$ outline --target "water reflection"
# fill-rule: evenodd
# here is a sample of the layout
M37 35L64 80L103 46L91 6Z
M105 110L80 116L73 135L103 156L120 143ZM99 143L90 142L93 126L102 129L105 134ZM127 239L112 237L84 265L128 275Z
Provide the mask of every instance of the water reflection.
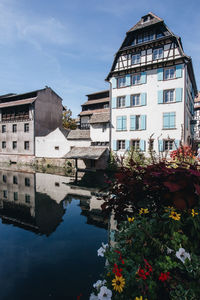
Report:
M97 189L77 186L74 182L75 179L63 176L41 173L12 171L8 169L0 169L0 217L2 221L0 225L0 284L1 294L0 299L21 299L36 299L41 300L50 299L76 299L78 294L83 293L81 300L88 299L92 285L99 277L99 273L103 272L104 260L97 257L97 250L103 242L107 243L107 231L108 223L101 214L101 208L102 200L98 200L96 196Z
M48 236L55 231L58 226L62 221L62 218L65 213L67 205L74 199L80 200L81 215L86 216L87 218L87 224L92 224L106 229L109 223L102 217L101 208L102 201L98 200L94 195L94 191L86 188L75 186L72 178L56 175L41 173L15 172L8 170L0 170L0 217L3 224L12 224L30 231Z

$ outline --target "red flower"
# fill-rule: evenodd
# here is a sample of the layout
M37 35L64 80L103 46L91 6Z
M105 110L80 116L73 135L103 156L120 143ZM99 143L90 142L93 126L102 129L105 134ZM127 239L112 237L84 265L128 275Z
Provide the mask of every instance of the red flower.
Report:
M159 280L163 282L168 280L170 277L170 272L161 273L163 272L161 272L159 279Z
M116 264L114 264L113 272L117 277L121 277L122 276L121 271L122 273L122 268L118 268L118 265Z
M148 275L149 277L150 275L150 273L153 272L152 266L150 265L146 259L144 259L145 265L144 269L141 268L141 265L138 270L137 275L144 280L146 280Z

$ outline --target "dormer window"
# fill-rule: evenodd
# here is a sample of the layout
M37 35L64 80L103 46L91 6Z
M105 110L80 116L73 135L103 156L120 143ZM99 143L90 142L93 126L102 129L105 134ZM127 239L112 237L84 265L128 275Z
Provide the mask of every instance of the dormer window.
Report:
M145 23L150 21L151 19L150 15L146 15L148 16L144 16L142 19L142 22Z

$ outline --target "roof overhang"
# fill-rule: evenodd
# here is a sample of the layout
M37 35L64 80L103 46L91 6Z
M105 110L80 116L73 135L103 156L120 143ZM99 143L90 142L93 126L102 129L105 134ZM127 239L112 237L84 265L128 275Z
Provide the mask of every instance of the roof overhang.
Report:
M37 98L38 97L33 97L35 98L31 98L22 100L13 101L2 103L0 103L0 108L4 108L9 107L18 106L28 104L32 104Z
M109 149L106 147L75 147L69 151L64 157L70 159L88 159L97 160Z

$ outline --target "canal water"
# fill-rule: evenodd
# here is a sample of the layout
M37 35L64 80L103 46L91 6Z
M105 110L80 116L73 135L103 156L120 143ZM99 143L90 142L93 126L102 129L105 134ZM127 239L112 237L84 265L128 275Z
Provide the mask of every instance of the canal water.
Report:
M89 299L93 283L97 281L104 268L104 259L97 256L97 249L101 246L101 242L107 243L107 231L108 223L102 216L100 208L102 201L97 199L97 189L82 186L75 184L73 178L62 176L42 173L14 171L4 169L0 169L0 286L0 300L36 300L55 299L60 300L64 299L75 300L82 293L81 300ZM94 183L90 181L93 187Z

